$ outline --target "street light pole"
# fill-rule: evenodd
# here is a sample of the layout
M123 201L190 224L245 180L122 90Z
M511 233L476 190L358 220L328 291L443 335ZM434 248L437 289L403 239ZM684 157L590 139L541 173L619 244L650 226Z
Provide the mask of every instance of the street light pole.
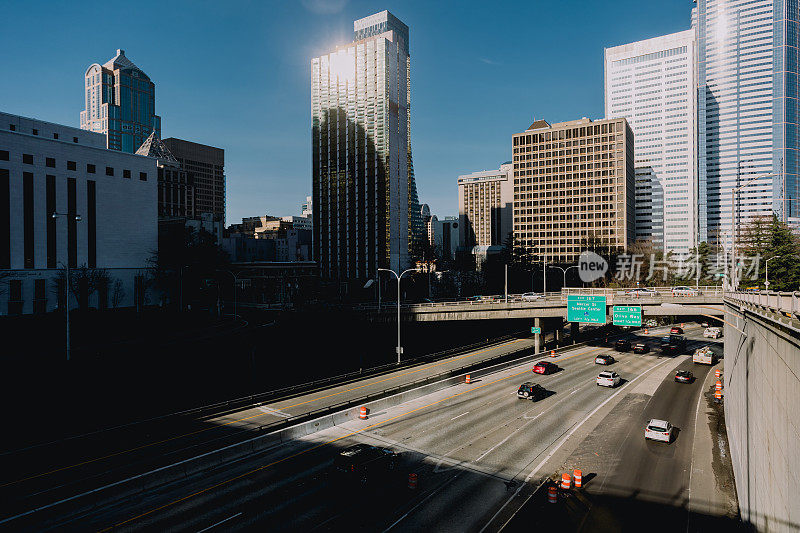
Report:
M401 353L402 349L401 344L400 315L400 297L401 299L400 283L401 279L406 273L420 270L417 268L411 268L404 271L399 275L394 271L390 269L379 268L377 272L384 271L391 272L397 278L397 349L396 347L397 355L397 364L399 365L401 361Z
M577 265L570 266L565 268L553 265L549 267L561 270L563 275L563 280L562 287L566 287L566 273L569 269L574 268L579 268L579 266Z
M71 354L70 329L70 318L69 305L70 283L71 280L69 262L69 250L67 250L67 259L65 265L66 270L65 291L65 304L66 326L66 360L69 361ZM50 218L57 219L63 216L70 216L69 214L53 212ZM76 222L81 220L81 216L74 213L74 219Z
M769 287L768 270L768 265L771 260L782 257L782 256L778 255L770 258L766 260L765 265L765 288L767 291Z

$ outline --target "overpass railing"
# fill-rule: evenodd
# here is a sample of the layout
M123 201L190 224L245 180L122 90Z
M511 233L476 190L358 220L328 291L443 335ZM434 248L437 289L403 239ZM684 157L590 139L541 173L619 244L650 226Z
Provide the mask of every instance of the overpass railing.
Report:
M767 308L794 316L800 315L800 292L783 292L765 291L748 291L726 292L724 298L738 302L753 304L763 308Z
M608 303L612 304L615 299L624 301L635 300L661 302L672 302L687 297L723 298L722 286L677 287L650 287L637 289L625 288L564 288L559 292L514 294L504 295L486 295L458 298L441 299L435 301L411 303L401 303L401 309L444 309L451 307L498 305L507 303L550 304L564 305L569 295L596 295L608 297ZM381 312L388 312L396 309L396 301L383 301L380 307ZM379 309L377 304L363 304L356 307L362 310L375 311Z

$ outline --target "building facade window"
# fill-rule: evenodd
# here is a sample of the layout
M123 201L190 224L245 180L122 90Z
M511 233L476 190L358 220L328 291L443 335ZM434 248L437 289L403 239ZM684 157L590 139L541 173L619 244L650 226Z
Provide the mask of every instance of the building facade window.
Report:
M9 170L0 168L0 269L10 269L10 193Z
M32 269L35 267L34 256L35 243L34 218L34 178L32 173L25 172L23 175L23 235L24 269Z
M112 167L106 167L105 172L106 176L114 176L114 168Z
M56 165L55 160L54 158L47 157L46 160L46 166L50 168L55 168Z
M96 168L94 164L87 164L87 173L91 173L92 174L96 173Z
M57 233L57 220L51 216L56 210L56 181L55 176L46 175L46 208L45 212L46 234L46 246L47 268L53 269L57 268Z
M76 171L77 170L77 166L75 161L67 161L67 169L72 171Z
M95 269L97 265L96 218L96 182L91 180L87 180L87 228L88 266Z
M23 154L23 164L34 164L33 154Z

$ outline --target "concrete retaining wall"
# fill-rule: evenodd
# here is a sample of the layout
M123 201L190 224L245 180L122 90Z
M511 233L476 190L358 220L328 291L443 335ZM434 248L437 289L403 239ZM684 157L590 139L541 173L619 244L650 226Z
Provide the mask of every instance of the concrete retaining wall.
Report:
M800 347L800 325L765 309L726 303L725 349L725 372L724 381L725 415L740 510L742 519L755 525L758 531L800 532Z

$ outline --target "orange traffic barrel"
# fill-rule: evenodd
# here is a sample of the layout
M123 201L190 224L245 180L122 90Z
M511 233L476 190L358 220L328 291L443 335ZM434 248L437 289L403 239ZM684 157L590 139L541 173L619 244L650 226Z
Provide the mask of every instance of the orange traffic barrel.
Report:
M719 380L721 377L722 373L720 369L716 369L715 372L715 377Z
M571 487L571 477L569 473L564 473L563 475L562 473L561 488L563 490L569 490Z
M582 471L578 469L573 470L574 484L575 488L581 488L582 486Z
M553 503L553 504L557 503L557 490L556 486L552 485L551 485L548 490L548 499L549 503Z
M553 350L551 350L550 356L553 357L557 356L555 355L555 351Z
M721 391L723 387L722 386L722 382L718 380L717 380L715 385L715 389L718 391Z
M360 411L359 418L363 420L366 420L367 418L367 409L365 406L361 406L363 407L360 407Z
M685 327L684 326L684 323L681 323L681 328Z
M465 378L465 382L466 384L470 384L471 382L471 378L470 374L467 374Z
M644 329L644 334L647 334L645 335L649 334L649 332L647 328Z
M418 475L415 473L410 473L408 477L408 489L412 490L416 490L418 481Z
M722 391L720 390L716 390L715 393L715 399L720 400L722 399Z

